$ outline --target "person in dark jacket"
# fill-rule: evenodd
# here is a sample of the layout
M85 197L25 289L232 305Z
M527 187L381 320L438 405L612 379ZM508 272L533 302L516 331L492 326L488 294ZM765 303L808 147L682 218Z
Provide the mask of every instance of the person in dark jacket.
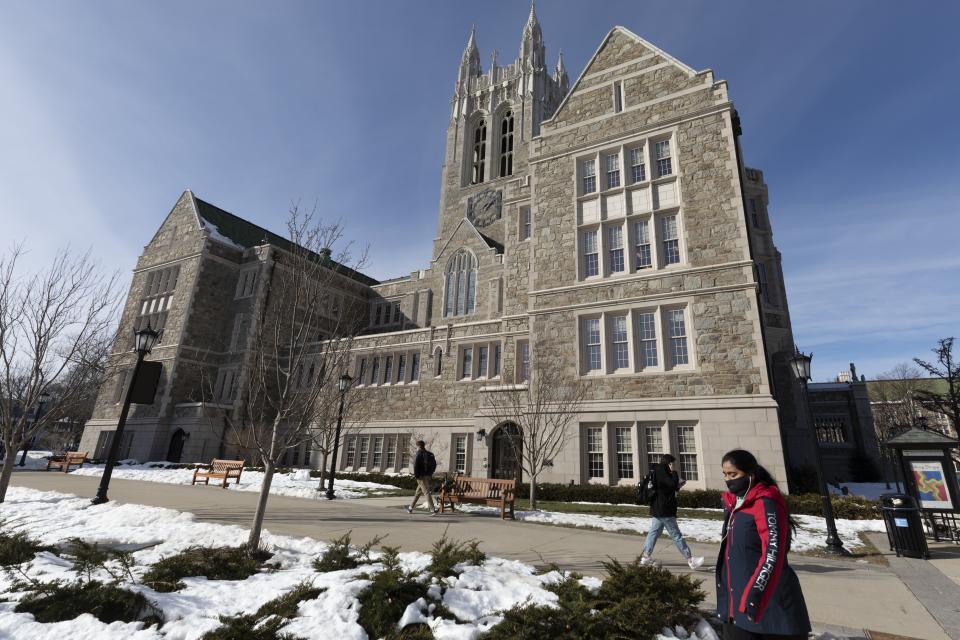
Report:
M717 612L723 623L723 640L770 640L807 639L811 626L799 580L787 561L791 535L791 523L784 498L771 474L759 464L753 454L743 450L732 450L722 458L722 470L729 491L723 494L725 516L717 568Z
M407 512L412 514L421 496L425 496L427 503L432 515L436 515L438 510L434 504L431 493L431 485L436 466L435 458L432 453L427 450L424 441L417 441L417 451L414 463L414 474L417 484L417 488L411 505L407 507Z
M694 557L679 529L677 521L677 493L684 483L674 468L675 458L669 454L664 454L661 459L661 463L654 467L655 491L654 498L651 504L651 524L640 563L644 565L651 565L655 563L651 556L659 537L665 529L691 568L695 570L703 565L704 557Z

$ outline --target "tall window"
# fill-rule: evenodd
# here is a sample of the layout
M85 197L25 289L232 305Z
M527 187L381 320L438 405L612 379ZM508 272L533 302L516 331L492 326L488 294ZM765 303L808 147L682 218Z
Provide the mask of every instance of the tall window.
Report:
M759 228L760 226L757 200L754 197L749 200L749 205L751 221L754 228Z
M657 164L657 177L662 177L672 175L672 162L670 140L666 140L655 143L655 149Z
M584 326L586 338L586 349L585 358L588 371L600 371L602 366L601 349L600 319L596 318L590 318L585 320Z
M657 366L658 362L657 351L657 339L655 318L654 313L640 313L638 316L638 330L640 345L640 358L642 366Z
M375 436L373 440L372 459L371 468L380 468L382 463L382 449L384 440L383 436Z
M386 461L385 465L387 469L392 469L396 466L397 443L397 437L392 435L387 437Z
M613 343L613 363L615 369L627 369L630 367L629 356L628 331L627 319L626 315L612 316L610 326Z
M390 384L392 380L391 379L393 360L393 356L389 355L385 357L384 363L384 367L383 384Z
M615 438L617 461L617 472L618 478L627 479L634 477L634 468L631 427L616 427Z
M616 153L605 156L606 166L606 186L608 189L618 187L620 186L620 175L619 154Z
M664 452L663 448L662 427L659 425L650 425L644 427L644 435L645 447L647 454L647 469L653 469L655 465L659 463L660 459Z
M179 274L180 266L174 266L148 272L137 319L135 323L135 331L148 325L161 333L162 341L162 331L165 326Z
M590 277L599 275L598 233L596 229L583 232L582 236L584 260L584 277Z
M587 464L590 478L602 478L604 474L604 462L602 427L587 427Z
M406 354L400 354L397 358L397 375L396 382L401 383L405 382L406 364Z
M467 436L463 435L454 436L454 472L459 473L466 473L467 441Z
M500 177L511 176L513 171L513 145L514 119L512 111L508 111L504 116L501 122L500 141Z
M488 360L488 355L489 351L487 346L480 346L477 353L478 357L478 367L477 365L478 372L477 376L482 378L487 376Z
M442 351L439 347L434 351L435 371L435 376L440 377L442 373Z
M420 352L414 352L411 357L411 382L415 382L419 380L420 374Z
M356 461L356 437L351 436L347 439L347 443L345 461L345 467L354 468Z
M632 178L634 183L642 182L646 180L645 165L645 148L642 146L630 150L630 158Z
M462 358L461 379L467 379L471 377L473 356L473 347L467 347L462 350Z
M689 481L695 481L699 479L697 460L695 436L695 427L690 425L677 425L675 428L675 439L677 446L677 455L679 466L678 472L682 478Z
M500 376L501 362L501 346L499 343L494 345L492 373L491 376L496 377Z
M372 361L371 375L370 382L371 385L376 385L380 383L379 376L379 357L374 357Z
M618 225L616 226L607 227L610 273L621 273L625 270L625 266L623 244L623 227Z
M665 266L681 262L680 261L679 238L676 215L668 215L661 218L662 239L663 247L663 261Z
M767 276L765 265L761 263L756 263L759 286L759 288L762 301L768 304L771 302Z
M584 160L581 164L582 178L582 193L585 194L594 193L596 190L596 163L594 159Z
M652 267L652 257L649 220L642 220L634 222L635 242L635 256L637 269L644 269Z
M360 452L359 467L368 468L369 441L369 437L361 437L360 440Z
M367 362L366 358L361 358L358 363L357 378L357 382L361 385L365 383L366 363Z
M252 296L255 288L257 273L256 269L249 269L240 273L235 294L235 298L244 298Z
M688 355L687 342L684 313L683 309L674 309L668 311L667 315L671 347L672 363L675 365L684 365L688 364Z
M472 174L472 183L477 184L483 182L485 178L485 165L486 143L487 129L485 121L481 120L477 125L474 131Z
M530 377L530 351L529 342L525 340L518 343L518 381L522 382L529 381Z
M448 262L446 271L444 315L449 317L469 314L474 312L475 306L475 293L477 261L473 255L465 250L459 250Z
M522 207L520 211L520 216L521 220L520 225L520 239L525 240L531 237L532 229L532 216L530 207Z
M623 110L623 87L621 81L616 81L613 86L614 90L614 111L618 113Z

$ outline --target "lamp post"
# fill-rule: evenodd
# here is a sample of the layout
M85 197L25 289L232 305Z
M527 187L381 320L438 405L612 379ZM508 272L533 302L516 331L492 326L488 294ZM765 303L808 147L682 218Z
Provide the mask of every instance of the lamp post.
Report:
M135 347L137 358L125 395L124 402L114 435L111 441L106 463L96 495L90 502L95 505L104 503L108 501L107 493L112 473L130 408L133 390L135 388L139 372L145 356L149 354L159 338L159 332L152 329L148 323L146 327L135 332Z
M34 425L38 422L42 414L43 405L48 402L51 396L48 392L44 391L39 394L33 421ZM37 435L35 432L34 435L25 443L23 453L18 466L24 467L25 465L28 452Z
M326 497L329 501L335 498L334 486L335 476L337 465L338 450L341 432L344 401L345 396L353 380L349 375L345 374L339 377L339 390L340 394L338 414L332 457L329 481Z
M822 502L822 507L827 527L826 552L835 555L847 555L837 531L831 501L822 466L822 458L819 440L813 425L810 409L807 383L811 378L810 374L812 357L813 354L805 355L798 348L791 361L793 372L800 382L803 390L803 396L810 425L810 432L813 442L816 459L815 465Z

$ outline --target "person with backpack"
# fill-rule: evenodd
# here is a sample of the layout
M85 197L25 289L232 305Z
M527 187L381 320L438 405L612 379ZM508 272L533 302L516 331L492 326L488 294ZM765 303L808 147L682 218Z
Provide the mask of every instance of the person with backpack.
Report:
M650 502L651 523L640 564L649 566L655 564L652 554L659 537L665 529L691 569L696 571L703 563L705 558L693 555L681 533L677 521L677 493L685 482L674 469L675 457L669 454L663 454L660 463L652 469L652 491L647 491Z
M416 443L418 449L414 463L414 474L417 484L417 489L411 505L407 507L408 513L412 513L418 502L421 496L425 496L428 506L431 511L431 516L437 515L438 510L434 504L431 493L431 487L433 476L436 470L437 465L435 457L433 453L426 449L425 442L421 440Z
M794 525L789 515L785 500L771 474L759 464L755 456L745 450L732 450L722 458L722 470L728 489L723 495L724 515L722 538L716 571L717 581L717 613L723 624L723 640L784 640L807 639L811 626L799 580L787 561L787 557Z

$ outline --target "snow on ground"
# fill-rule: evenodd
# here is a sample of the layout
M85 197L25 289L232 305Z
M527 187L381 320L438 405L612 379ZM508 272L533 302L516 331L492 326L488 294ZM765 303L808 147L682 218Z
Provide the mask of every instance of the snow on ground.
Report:
M873 500L878 500L882 494L889 493L897 493L896 484L891 482L889 489L884 482L874 483L850 483L842 482L839 487L847 487L850 496L857 496ZM842 489L830 483L829 488L831 493L837 495L843 495Z
M278 569L256 574L245 580L209 581L205 577L185 578L186 587L173 593L158 593L140 584L125 585L141 592L163 610L167 622L161 627L142 628L142 623L103 623L86 613L69 622L42 624L34 621L32 615L15 613L13 602L0 603L0 637L37 640L63 636L104 640L193 640L220 626L218 616L253 612L266 602L306 580L325 590L318 598L300 603L299 614L280 631L306 638L337 638L341 640L366 640L366 634L358 623L358 595L370 582L360 575L378 570L380 565L367 565L351 570L317 573L310 564L328 545L312 539L275 536L264 530L263 543L275 554L270 562L280 564ZM192 514L161 508L111 502L93 507L87 499L55 492L45 492L13 486L8 491L2 514L6 529L23 530L43 543L52 545L77 536L89 542L155 544L134 553L137 575L141 575L149 564L194 545L238 545L246 541L247 531L237 526L197 522ZM522 602L551 606L558 597L544 588L562 578L556 571L536 576L533 567L514 561L490 557L482 566L468 566L457 576L433 583L429 597L440 600L459 620L429 620L435 637L442 640L476 640L481 632L500 621L495 612ZM43 581L73 577L70 561L44 551L20 567L33 577ZM407 552L400 555L405 571L423 571L430 561L425 553ZM12 577L7 573L0 574L0 591L15 600L18 594L10 592ZM702 620L690 640L717 638ZM404 617L407 621L427 621L417 606L411 605ZM600 584L596 578L584 578L583 583L592 590Z
M518 511L514 514L517 520L546 524L598 529L615 532L626 531L642 534L649 532L651 519L647 517L612 516L544 511ZM797 529L791 545L792 551L806 551L822 548L826 535L826 527L824 517L796 515ZM686 538L704 542L717 543L721 541L722 521L709 519L677 518L680 529ZM883 520L858 520L836 519L836 526L846 548L853 549L863 545L858 534L862 532L885 532ZM499 514L498 508L474 505L458 505L459 510Z
M149 462L141 464L119 464L113 468L112 478L190 485L193 477L193 468L164 468L171 463L161 462ZM270 494L304 498L321 498L325 496L326 482L323 491L318 492L319 478L311 478L307 469L274 474L270 489ZM342 499L357 498L378 495L392 495L399 490L395 486L370 482L362 482L339 477L335 478L335 496ZM229 490L259 492L264 476L264 472L244 470L241 475L239 485L232 478L228 483ZM84 464L83 468L71 470L70 474L90 476L101 476L103 471L103 465ZM215 483L216 479L211 479L211 484Z
M48 461L47 457L54 455L49 451L29 451L24 467L15 466L15 469L42 470L46 469ZM22 455L22 450L17 452L15 457L18 465Z

